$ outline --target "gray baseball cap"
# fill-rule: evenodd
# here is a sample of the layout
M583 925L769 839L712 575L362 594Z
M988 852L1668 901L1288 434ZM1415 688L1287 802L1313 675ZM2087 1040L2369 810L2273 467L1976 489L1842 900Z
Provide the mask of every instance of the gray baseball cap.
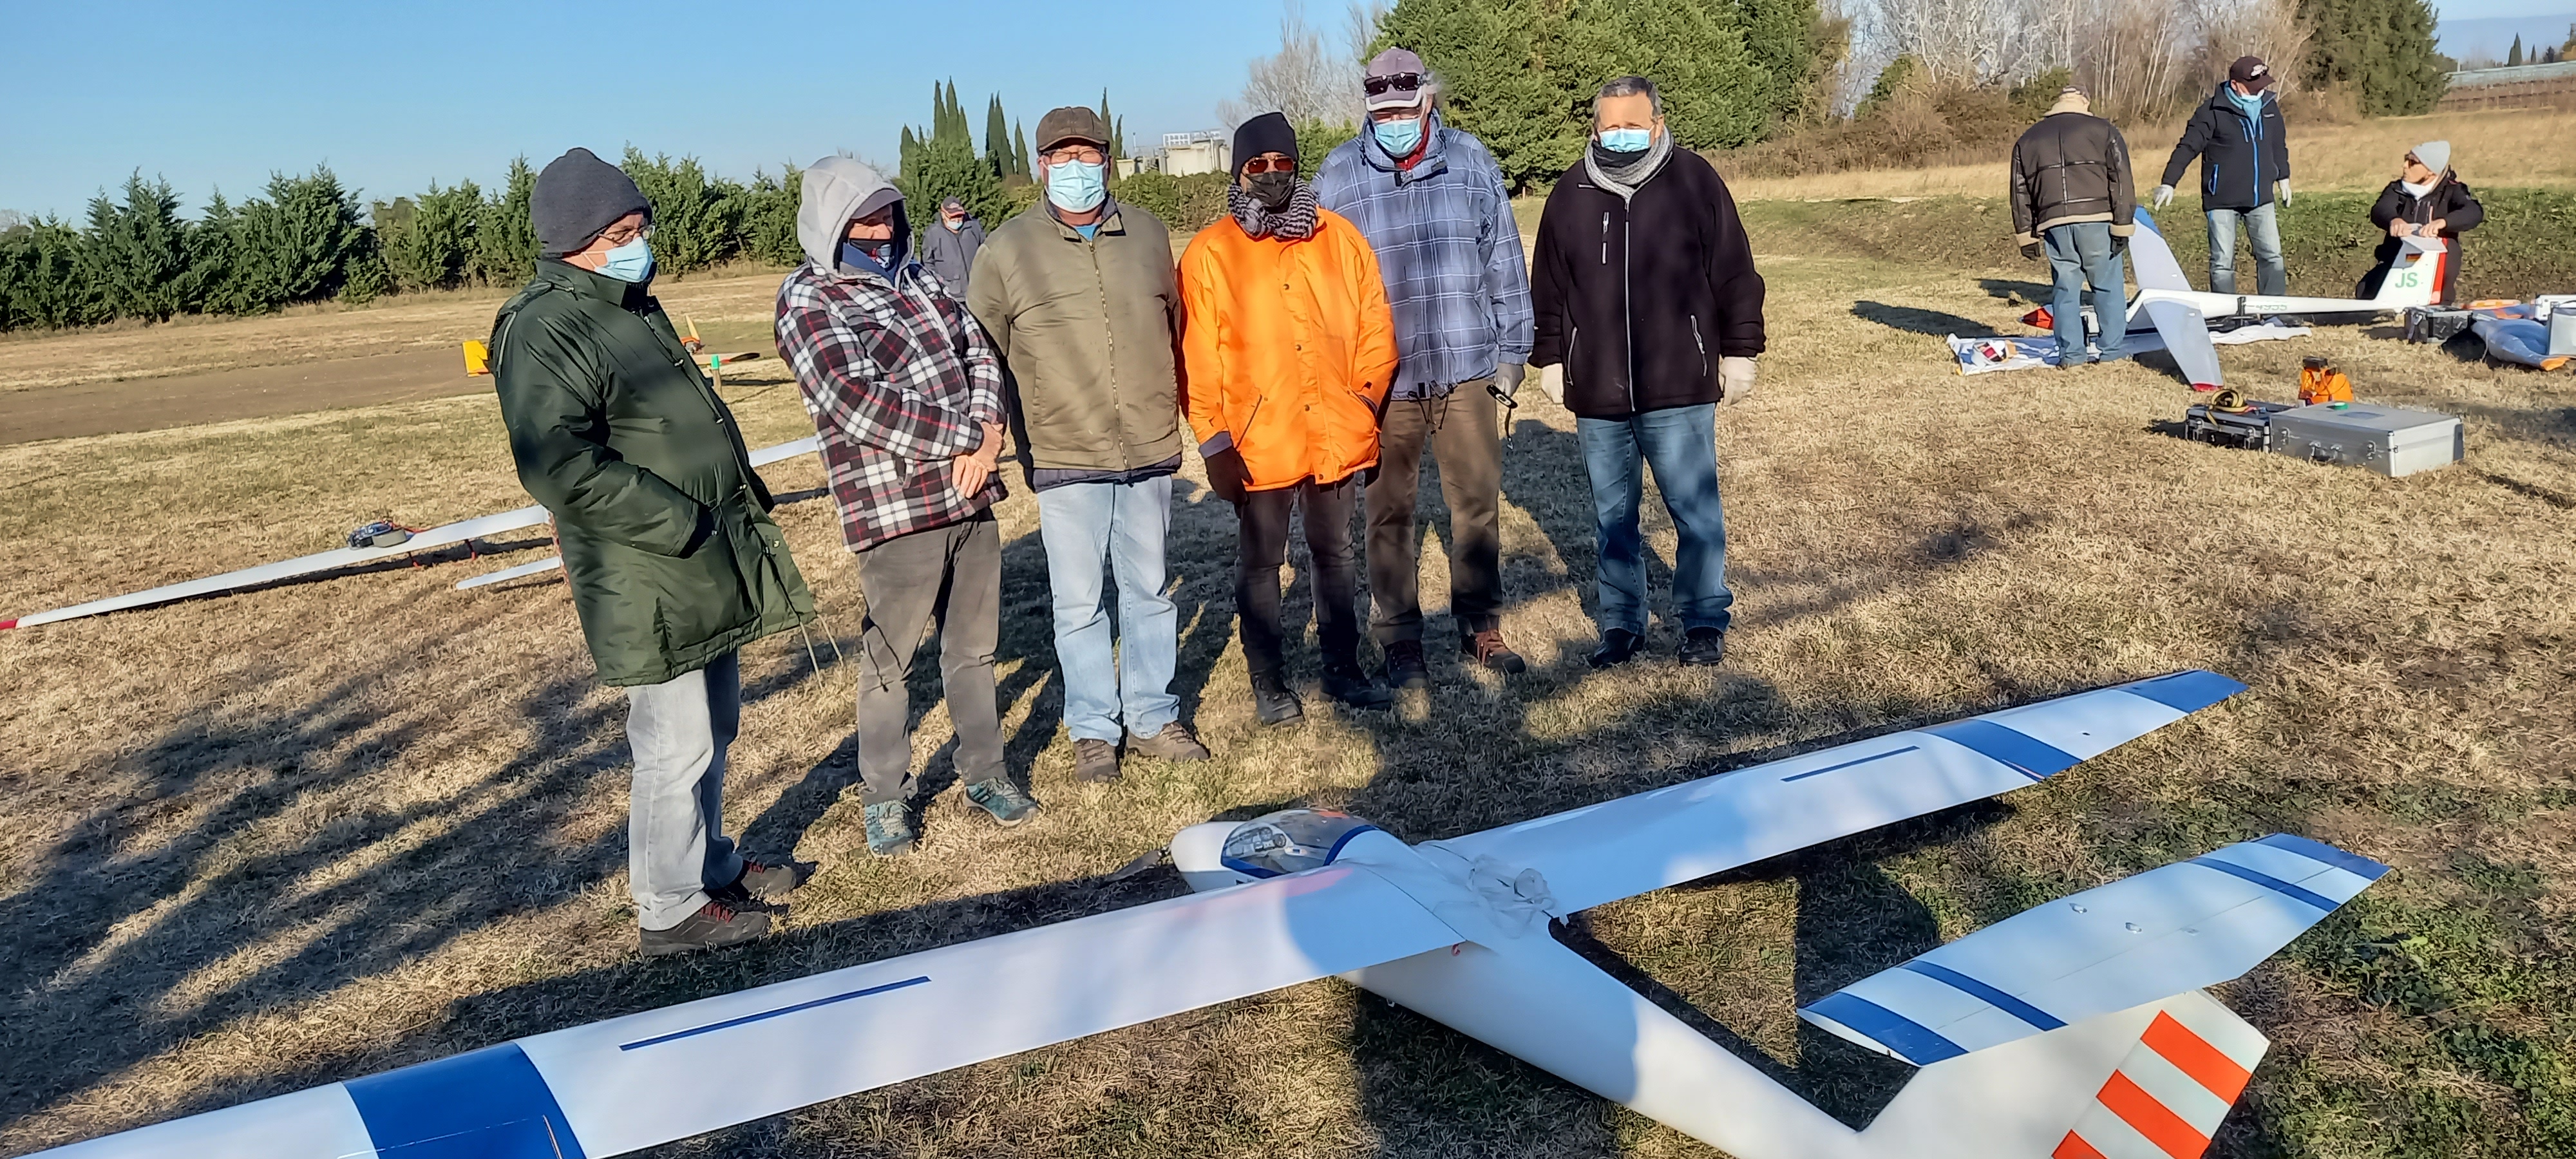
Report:
M1366 64L1363 86L1367 109L1372 112L1382 109L1409 107L1419 104L1428 85L1429 72L1418 55L1404 48L1389 48L1380 52Z

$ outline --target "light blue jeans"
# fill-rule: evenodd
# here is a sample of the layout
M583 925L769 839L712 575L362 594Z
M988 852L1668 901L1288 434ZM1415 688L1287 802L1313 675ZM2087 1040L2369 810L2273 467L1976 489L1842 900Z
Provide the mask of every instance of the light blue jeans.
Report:
M1118 742L1124 729L1140 737L1154 735L1178 718L1178 699L1170 691L1177 663L1177 608L1166 592L1165 541L1170 519L1172 476L1131 483L1076 483L1037 492L1041 536L1048 560L1056 647L1065 693L1064 719L1072 738ZM1118 623L1113 633L1104 598L1104 556L1118 588Z
M633 761L630 786L629 885L641 929L667 930L688 919L709 900L707 890L731 884L743 874L744 860L722 828L722 793L728 747L739 731L739 658L727 652L700 668L659 684L628 686L627 730Z
M2286 266L2282 251L2276 213L2277 203L2268 203L2250 210L2220 209L2206 210L2210 258L2210 293L2236 294L2235 244L2240 220L2257 264L2258 294L2268 296L2286 295Z
M2054 293L2051 309L2063 365L2076 365L2088 360L2081 314L2082 294L2089 280L2099 327L2098 360L2107 362L2125 358L2126 304L2123 255L2114 249L2110 222L2085 222L2055 226L2045 231L2044 240L2053 275Z
M1595 504L1599 627L1645 633L1648 616L1647 579L1640 519L1645 467L1649 467L1678 533L1679 547L1673 571L1673 601L1685 629L1710 627L1724 631L1731 622L1732 594L1724 582L1725 532L1714 444L1714 403L1649 411L1618 419L1579 417L1577 426Z

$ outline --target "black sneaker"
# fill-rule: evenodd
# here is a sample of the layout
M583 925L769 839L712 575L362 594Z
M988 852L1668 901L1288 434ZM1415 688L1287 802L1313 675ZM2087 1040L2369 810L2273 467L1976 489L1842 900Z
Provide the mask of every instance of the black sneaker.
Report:
M1623 629L1612 628L1603 632L1600 646L1589 658L1590 666L1596 669L1604 669L1632 660L1645 643L1642 634Z
M1327 696L1349 708L1372 711L1388 709L1393 698L1387 689L1375 682L1355 663L1328 665L1322 677L1322 688Z
M1717 666L1724 662L1726 652L1725 633L1723 629L1707 627L1689 628L1678 651L1677 661L1684 666Z
M1302 704L1275 674L1256 674L1249 678L1258 719L1262 725L1279 725L1302 721L1303 715Z
M639 950L644 957L656 957L733 945L763 936L771 930L771 918L767 912L746 909L738 910L720 901L711 900L681 923L666 930L639 930Z

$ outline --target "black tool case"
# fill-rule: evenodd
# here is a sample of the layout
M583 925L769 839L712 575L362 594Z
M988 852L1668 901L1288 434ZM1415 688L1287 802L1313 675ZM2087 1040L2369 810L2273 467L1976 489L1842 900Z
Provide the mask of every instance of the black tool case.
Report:
M2242 412L2222 411L2210 403L2194 404L2187 409L2184 424L2184 436L2191 440L2252 450L2269 450L2271 442L2270 416L2293 408L2290 404L2254 401Z

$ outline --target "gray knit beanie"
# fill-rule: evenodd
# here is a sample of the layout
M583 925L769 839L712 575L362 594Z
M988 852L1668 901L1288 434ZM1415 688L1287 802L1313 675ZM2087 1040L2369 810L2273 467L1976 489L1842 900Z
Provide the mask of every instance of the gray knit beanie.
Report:
M557 258L584 249L612 224L629 213L643 212L650 221L651 204L628 175L584 148L576 147L549 163L538 176L531 196L530 219L544 257Z

